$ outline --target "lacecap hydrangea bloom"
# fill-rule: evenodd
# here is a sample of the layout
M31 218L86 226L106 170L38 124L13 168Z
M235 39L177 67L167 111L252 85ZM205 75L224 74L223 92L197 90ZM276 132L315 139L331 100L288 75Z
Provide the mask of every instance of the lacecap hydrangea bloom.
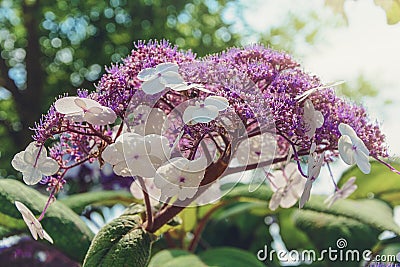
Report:
M45 141L52 140L49 151L52 166L51 171L36 164L51 162L38 152L36 160L17 154L14 165L27 177L26 170L35 169L35 179L28 179L30 183L42 181L47 183L50 191L49 202L63 187L65 174L71 169L84 163L99 161L100 167L110 164L117 175L134 177L136 183L132 192L144 199L147 208L144 226L149 233L156 231L192 202L203 203L206 198L210 204L219 198L219 180L226 175L261 168L266 169L266 174L275 193L270 205L271 209L293 206L301 198L299 205L303 206L309 198L313 182L318 178L320 170L326 164L341 157L347 164L357 164L366 174L370 169L369 160L373 158L391 167L382 160L388 156L385 138L376 122L370 121L365 108L336 96L334 86L338 84L326 85L317 77L308 73L288 54L272 50L261 45L254 45L243 48L231 48L221 53L199 58L189 51L181 51L166 41L137 42L129 56L108 68L93 91L80 89L75 96L60 96L34 128L35 147L24 153L28 155L37 150L45 151ZM350 185L337 193L333 199L346 197L355 188ZM303 170L302 160L308 162L308 170ZM164 205L156 205L159 200L164 201ZM150 200L151 192L158 192ZM206 195L202 201L197 199Z

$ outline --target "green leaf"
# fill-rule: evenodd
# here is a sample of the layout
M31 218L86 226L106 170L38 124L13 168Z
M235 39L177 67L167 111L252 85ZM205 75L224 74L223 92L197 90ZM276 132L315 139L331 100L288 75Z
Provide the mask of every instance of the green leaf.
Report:
M103 227L94 238L87 254L83 265L84 267L119 266L124 266L139 267L146 266L150 255L152 243L155 239L154 235L145 231L141 226L142 222L141 215L140 215L143 211L143 207L139 205L135 205L129 208L128 208L126 212Z
M294 220L297 227L307 233L308 237L317 248L321 251L330 247L337 248L336 243L339 238L344 238L348 243L347 248L360 249L358 250L370 249L376 242L381 231L375 228L351 218L342 216L333 215L325 213L308 210L296 210L294 213Z
M186 207L179 215L179 216L182 220L182 224L179 226L182 227L183 231L188 232L192 230L196 226L197 218L197 207Z
M0 240L6 237L13 235L15 231L14 231L3 226L0 226Z
M47 211L45 216L41 222L44 228L54 240L54 246L61 250L72 259L79 261L83 260L86 252L89 247L93 234L79 216L66 206L58 201L51 204ZM15 200L23 203L36 215L40 214L47 200L47 197L18 181L10 179L0 179L0 224L12 229L23 230L27 233L30 233L27 227L24 223L21 215L14 205Z
M192 254L187 251L183 250L162 250L153 256L150 261L148 267L188 267L186 266L195 267L202 267L206 266L197 256Z
M60 201L69 207L74 211L79 214L83 211L85 207L90 205L95 206L111 206L118 203L127 205L131 204L135 200L130 193L126 191L121 190L119 191L106 191L90 192L78 194L75 194L61 200Z
M199 255L203 262L207 263L207 266L220 267L243 266L250 267L264 267L264 264L257 259L256 256L246 251L234 248L228 247L223 248L219 248L207 250Z
M222 220L235 215L239 214L243 212L247 212L252 210L255 209L260 210L258 209L263 209L264 211L268 211L268 203L262 202L236 202L221 210L212 217L217 220Z
M362 173L359 169L355 166L346 171L342 176L337 185L342 186L349 178L353 176L357 177L356 182L358 188L349 198L355 199L364 198L369 198L372 196L385 201L393 206L400 205L400 176L397 174L391 171L385 166L377 162L371 162L371 173L367 175ZM394 164L393 167L400 170L400 164Z
M223 200L244 199L249 199L254 201L257 200L265 201L270 199L273 193L271 189L266 185L262 185L256 190L252 192L249 191L249 185L247 184L238 184L232 189L228 192L223 192L223 196L222 198Z
M198 255L195 255L183 250L164 250L159 252L153 256L148 266L149 267L203 267L211 266L214 267L230 267L235 266L258 267L265 267L261 262L257 260L256 256L246 251L229 247L223 247L214 249L207 250Z
M299 209L296 208L292 209L281 209L277 215L280 229L280 234L286 246L289 250L298 248L309 249L313 248L313 246L308 235L307 235L302 231L295 225L297 219L293 215Z
M400 235L400 228L394 221L391 207L382 201L374 199L368 200L370 199L356 200L346 199L337 201L330 209L323 203L325 198L321 196L313 196L311 200L305 205L304 209L320 212L336 216L340 216L358 221L371 227L382 231L389 230L399 235Z

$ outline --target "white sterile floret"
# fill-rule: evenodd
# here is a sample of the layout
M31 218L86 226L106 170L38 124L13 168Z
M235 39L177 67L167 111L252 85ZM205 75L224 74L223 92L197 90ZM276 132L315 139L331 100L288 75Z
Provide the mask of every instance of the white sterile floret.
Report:
M274 192L271 199L269 203L269 208L272 210L276 210L280 206L283 208L288 208L293 206L298 200L304 188L306 181L299 172L297 168L297 164L293 163L289 163L284 170L274 172L271 184L271 188Z
M309 199L312 186L314 182L318 177L320 173L320 171L324 161L325 152L324 152L320 155L318 155L315 151L314 153L315 147L314 145L312 150L311 148L311 151L308 162L307 179L306 183L304 187L304 190L301 196L299 204L299 207L302 208Z
M315 109L313 104L310 100L306 100L304 104L304 113L303 118L306 128L307 128L306 135L311 138L315 133L317 128L323 127L322 126L324 122L324 118L321 112L316 110Z
M190 123L194 124L201 123L207 123L213 120L218 116L219 112L225 110L229 106L229 102L226 98L219 96L209 96L203 101L197 101L194 106L190 106L185 109L183 116L183 120L186 125Z
M33 185L38 183L42 178L43 175L48 176L55 174L59 170L59 166L57 161L47 156L47 149L43 146L37 146L36 142L31 142L24 151L17 153L14 157L11 163L14 168L18 171L22 172L24 182L29 185Z
M366 174L370 173L371 167L369 160L369 151L362 140L359 138L353 128L347 124L341 123L339 126L339 130L342 135L339 140L338 145L339 152L342 159L346 164L352 165L356 163L359 168L362 172Z
M274 159L276 144L276 139L274 134L268 133L262 133L264 134L254 136L246 139L240 143L236 152L235 157L241 165L245 165L259 163Z
M159 168L158 169L155 175L154 182L157 187L161 190L162 200L172 197L177 196L179 200L183 201L187 198L192 198L198 190L200 183L204 176L207 162L203 157L192 161L182 157L178 157L171 160Z
M139 72L138 76L137 76L139 80L143 81L141 88L146 94L150 94L152 95L158 93L162 91L167 87L173 87L178 85L185 84L183 79L178 72L179 66L175 63L162 63L153 68L146 68Z
M154 182L154 178L144 178L144 183L146 187L146 191L149 196L151 205L153 206L157 205L160 201L161 195L161 190L155 186ZM144 199L143 190L138 181L133 181L130 187L130 191L133 196L137 199Z
M128 133L124 133L116 139L115 143L110 145L103 151L102 156L105 161L113 165L113 169L116 174L125 177L130 176L153 177L157 168L170 157L170 151L169 142L167 138L163 136L153 134L144 136L134 133Z
M341 187L343 188L338 189L329 197L323 202L328 205L328 208L330 208L336 201L340 199L344 199L351 195L357 188L357 186L358 185L354 184L356 180L356 177L352 177Z
M22 216L24 221L28 227L31 233L33 238L36 240L39 238L48 240L49 242L53 244L53 240L49 235L43 228L41 224L36 218L30 210L22 203L18 201L15 201L15 205Z
M160 109L156 108L152 108L146 105L138 105L128 116L128 122L131 126L132 123L131 130L134 132L141 135L150 134L156 134L161 135L164 124L166 120L166 116L164 112Z
M58 99L55 103L55 107L56 111L60 113L65 115L65 118L75 122L87 122L94 125L106 125L114 123L117 117L114 111L108 107L102 106L101 104L94 100L86 98L74 97L65 97Z

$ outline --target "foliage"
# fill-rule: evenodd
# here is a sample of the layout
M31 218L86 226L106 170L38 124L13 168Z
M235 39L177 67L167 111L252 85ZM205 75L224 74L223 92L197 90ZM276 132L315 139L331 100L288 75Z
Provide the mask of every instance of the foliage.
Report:
M93 240L85 259L83 266L85 267L110 266L146 266L150 255L151 247L154 237L151 233L147 233L141 226L142 222L140 214L145 210L138 206L131 206L125 213L108 224L97 234Z
M46 216L43 220L43 225L51 236L56 239L54 246L76 261L82 261L85 255L93 236L93 234L77 214L61 203L56 202L50 207ZM18 233L28 231L22 219L21 215L15 207L14 202L18 201L22 202L35 213L39 212L46 202L47 198L43 195L21 183L17 181L8 179L0 179L0 225L4 228L12 230Z
M386 202L391 206L394 207L400 204L400 196L399 194L400 186L397 175L389 170L384 166L376 162L371 162L372 170L371 175L366 175L361 172L355 168L351 168L344 173L338 184L340 186L346 182L350 177L355 176L357 177L357 183L358 189L349 197L353 199L374 198L382 200ZM395 163L394 166L398 168L400 165Z

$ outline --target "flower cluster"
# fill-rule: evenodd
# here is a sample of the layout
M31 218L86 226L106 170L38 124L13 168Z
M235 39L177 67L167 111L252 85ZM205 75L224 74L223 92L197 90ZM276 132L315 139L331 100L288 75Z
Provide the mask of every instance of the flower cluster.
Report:
M48 182L50 194L49 203L65 182L64 177L68 170L84 163L98 161L101 167L109 163L117 175L135 178L135 183L131 189L136 198L144 198L147 208L146 230L154 232L193 201L200 203L212 203L220 197L218 180L225 175L252 169L271 167L266 175L274 192L270 205L271 209L291 207L300 199L300 208L304 205L310 196L312 184L318 177L322 166L340 156L348 164L357 164L363 172L369 173L369 155L377 159L388 156L383 136L377 124L370 122L364 108L337 97L334 91L334 85L325 85L316 77L305 72L289 55L257 45L244 48L232 48L223 53L200 58L189 52L183 52L164 41L137 44L131 54L120 63L108 68L93 92L79 90L76 96L63 96L56 100L48 112L35 127L34 143L30 144L26 150L17 154L13 161L13 166L23 173L25 183L34 184L42 180ZM348 196L355 188L353 182L337 191L328 204ZM48 158L44 144L48 139L54 140ZM304 157L308 162L307 171L303 171L300 161ZM161 201L166 203L154 214L154 207ZM43 228L37 227L39 235L45 237Z

